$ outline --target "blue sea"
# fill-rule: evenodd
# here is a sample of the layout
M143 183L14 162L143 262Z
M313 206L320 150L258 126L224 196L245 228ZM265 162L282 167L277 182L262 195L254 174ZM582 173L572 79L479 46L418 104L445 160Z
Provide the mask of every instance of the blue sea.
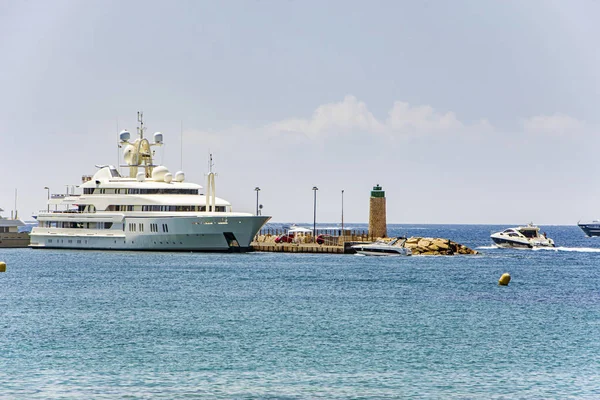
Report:
M600 398L600 238L588 238L575 226L541 226L559 247L551 250L494 249L488 235L507 226L471 225L388 225L388 235L445 237L481 251L480 256L424 256L381 258L352 255L264 253L235 254L79 251L0 249L0 260L7 262L7 272L0 274L0 399L100 398L347 399L419 398L424 399L481 399ZM498 278L507 271L513 278L508 286L497 286Z

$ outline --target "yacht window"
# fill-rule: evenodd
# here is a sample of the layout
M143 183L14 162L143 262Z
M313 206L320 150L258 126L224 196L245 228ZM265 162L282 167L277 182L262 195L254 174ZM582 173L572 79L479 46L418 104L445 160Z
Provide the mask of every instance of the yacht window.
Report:
M534 230L524 230L520 232L526 237L529 238L533 238L537 237L537 232Z

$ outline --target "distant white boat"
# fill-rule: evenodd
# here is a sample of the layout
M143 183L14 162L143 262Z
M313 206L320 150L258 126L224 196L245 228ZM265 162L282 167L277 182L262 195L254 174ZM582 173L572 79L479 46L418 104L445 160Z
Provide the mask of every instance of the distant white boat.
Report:
M540 228L531 223L526 226L521 226L505 229L504 231L493 233L490 237L498 247L507 248L523 248L546 247L554 247L555 245L553 240L547 237L545 233L540 234Z
M410 249L402 246L406 240L405 238L396 238L390 242L379 241L368 244L356 244L351 247L359 254L367 256L409 256L413 254ZM402 243L398 241L403 240Z
M588 237L600 236L600 220L594 220L592 221L582 222L578 222L578 225Z

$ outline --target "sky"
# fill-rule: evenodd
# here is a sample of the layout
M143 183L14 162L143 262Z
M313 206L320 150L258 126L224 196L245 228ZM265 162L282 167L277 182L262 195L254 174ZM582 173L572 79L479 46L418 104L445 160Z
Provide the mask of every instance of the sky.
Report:
M576 224L578 220L600 218L599 163L595 163L600 143L600 54L598 50L600 2L592 0L466 1L133 1L14 1L0 0L0 206L7 217L16 205L23 220L46 208L47 186L54 193L62 193L96 170L95 165L120 163L117 142L119 130L135 132L137 111L143 111L148 133L163 132L165 143L154 159L174 172L184 170L187 180L205 185L209 154L213 155L217 195L230 201L235 211L255 212L256 187L260 187L259 202L274 222L313 222L315 186L317 222L339 223L343 212L345 224L368 222L370 190L379 183L387 195L387 223L460 224Z

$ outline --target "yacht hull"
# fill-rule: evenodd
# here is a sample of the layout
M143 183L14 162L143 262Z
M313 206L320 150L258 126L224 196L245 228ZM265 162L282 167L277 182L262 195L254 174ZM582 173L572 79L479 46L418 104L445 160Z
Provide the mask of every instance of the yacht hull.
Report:
M0 233L0 248L21 248L28 247L30 241L29 234L25 232L18 233Z
M381 252L365 250L356 250L356 253L359 254L366 256L386 256L390 257L401 256L409 256L410 254L394 252Z
M172 216L158 217L121 216L123 222L114 224L117 228L107 229L55 228L35 227L31 233L31 248L44 249L77 249L155 251L211 251L242 252L251 250L250 244L259 230L270 218L262 216L192 216L180 217ZM82 219L80 214L78 220L92 221L94 217ZM112 220L119 221L119 215L113 215ZM99 219L105 220L111 216L103 215ZM152 232L151 223L156 227L157 232ZM45 220L40 216L40 221Z
M356 253L366 256L411 256L411 250L403 247L399 247L387 245L375 245L369 244L367 245L356 245L352 246L352 247Z
M589 237L593 237L600 236L600 223L579 223L578 225L583 232Z
M511 240L503 237L499 237L491 236L491 240L492 239L496 246L503 248L521 248L530 249L536 247L555 247L553 243L542 241L537 241L515 240Z
M502 238L492 237L493 242L499 247L506 248L533 248L533 247L530 243L511 240L509 240Z

